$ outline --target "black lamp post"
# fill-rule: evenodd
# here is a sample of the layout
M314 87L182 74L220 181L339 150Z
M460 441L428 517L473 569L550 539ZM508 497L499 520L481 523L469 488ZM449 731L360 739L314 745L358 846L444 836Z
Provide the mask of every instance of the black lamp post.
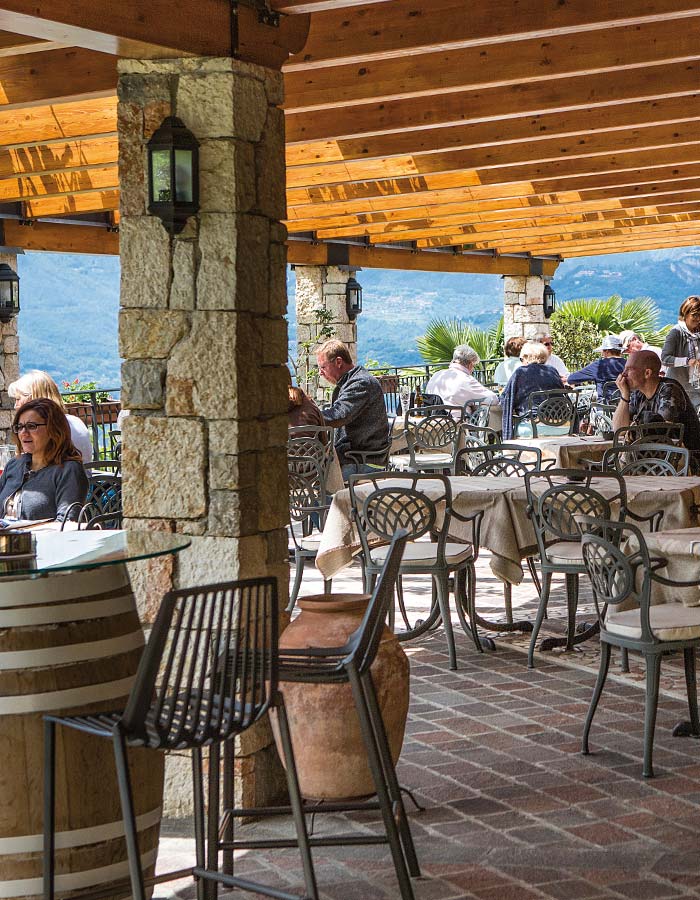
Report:
M556 294L549 284L546 284L543 292L543 312L546 319L550 317L555 310L556 306Z
M19 290L19 277L15 271L5 262L0 265L0 322L6 323L19 314L20 309Z
M362 288L358 281L351 274L346 284L346 311L349 319L354 320L362 311Z
M148 164L149 212L159 217L170 235L182 232L188 218L199 211L199 165L198 156L199 144L195 137L178 117L170 116L165 118L148 143Z

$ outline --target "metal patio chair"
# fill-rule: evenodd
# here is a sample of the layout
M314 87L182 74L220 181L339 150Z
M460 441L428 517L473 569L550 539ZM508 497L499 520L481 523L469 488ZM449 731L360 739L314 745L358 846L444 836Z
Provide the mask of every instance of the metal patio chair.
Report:
M209 828L205 827L203 748L210 747L209 772L212 779L219 770L219 744L252 728L272 706L277 709L290 801L303 868L306 896L315 900L318 896L283 697L278 688L278 620L277 587L275 578L261 578L172 591L163 598L125 710L45 716L44 829L44 898L54 899L55 801L56 727L70 728L113 742L128 855L132 900L146 900L146 886L191 875L196 879L198 900L204 900L206 885L249 888L286 900L298 900L298 896L219 871L217 846L218 792L210 791ZM138 848L137 828L128 763L128 747L165 751L192 751L193 788L195 812L196 865L145 880ZM104 886L80 897L105 896ZM123 894L114 887L109 894Z
M460 435L459 425L462 413L462 407L443 406L408 409L404 421L404 432L408 450L408 454L392 454L389 461L391 468L398 471L417 472L453 472L455 459ZM452 412L457 412L459 419L454 418Z
M680 423L655 422L623 426L614 431L613 442L615 446L639 443L653 443L657 442L667 444L682 444L684 431L684 425Z
M294 608L300 589L306 563L316 558L329 505L325 489L324 476L322 465L316 457L288 457L290 532L293 546L295 569L295 576L286 612L291 612ZM324 592L329 593L332 588L332 580L324 580Z
M543 640L540 649L547 650L564 645L568 651L576 644L588 639L597 629L597 625L580 633L576 633L576 616L578 601L579 576L585 573L581 551L581 528L577 519L583 516L608 520L612 519L613 503L619 506L618 518L622 521L629 517L648 524L651 530L656 530L664 512L658 512L649 517L639 517L627 509L627 495L624 479L615 471L598 473L584 472L580 470L549 469L538 472L529 472L524 475L528 504L527 511L534 528L540 560L541 582L540 600L528 651L528 666L533 668L535 647L541 625L546 613L554 574L564 574L566 581L567 615L567 633L565 639L549 638ZM597 487L606 482L612 490L606 497L591 485L595 481Z
M335 812L380 809L383 818L384 834L336 834L308 837L309 846L359 846L385 843L389 844L402 900L414 900L411 878L421 874L382 718L370 669L377 653L387 612L393 601L393 591L406 541L406 533L399 529L385 553L384 562L361 624L343 646L280 650L279 678L282 686L288 682L315 684L349 684L361 726L377 797L368 801L309 802L304 804L304 812L311 813ZM224 869L233 866L233 849L260 845L255 841L233 840L233 822L236 817L278 815L281 808L234 809L233 781L229 778L224 787L224 814L221 822L219 848L224 850ZM229 742L224 746L225 772L233 772L233 744ZM265 847L290 846L289 840L275 838L265 841Z
M490 475L509 477L522 477L527 470L538 470L542 468L542 453L540 448L523 446L518 444L503 443L486 444L478 447L467 447L458 452L455 462L455 474ZM525 461L526 456L533 457Z
M466 618L474 608L475 578L475 563L478 557L480 528L483 512L468 516L461 516L452 509L452 492L449 479L445 475L385 472L366 476L357 475L350 478L349 487L353 518L361 542L365 588L369 591L382 568L387 552L387 546L398 528L407 530L408 540L398 575L430 575L434 590L432 607L427 619L412 627L409 622L401 590L398 594L399 608L407 630L396 633L400 640L409 640L436 626L441 617L445 633L451 670L458 668L449 601L449 578L453 575L458 618L466 634L472 637L478 650L483 650L474 621L470 625ZM470 542L460 542L448 536L453 519L466 525L470 534ZM424 485L434 490L430 497L420 488ZM393 626L393 606L388 620ZM419 540L427 535L431 536L431 541ZM438 516L438 505L443 515Z
M624 476L640 475L663 476L688 476L690 455L686 448L681 446L658 443L640 443L636 442L625 446L615 446L605 451L602 462L603 470L614 469Z
M572 393L564 390L552 390L550 391L534 391L529 396L526 411L520 415L513 415L514 428L516 436L520 436L520 426L526 424L530 426L532 437L555 434L573 434L576 421L577 402Z
M650 558L644 536L638 528L628 523L583 519L585 530L582 539L582 554L584 565L591 581L600 631L600 667L585 723L582 741L582 754L590 754L589 737L592 723L607 677L612 646L635 651L644 657L646 672L643 771L643 777L653 777L653 743L659 692L661 657L673 651L683 651L686 686L690 719L689 726L674 729L674 734L700 736L700 720L698 713L696 679L696 648L700 643L700 607L686 607L679 603L651 605L651 587L654 582L669 585L700 586L700 581L676 582L659 575L659 569L664 567L666 561Z

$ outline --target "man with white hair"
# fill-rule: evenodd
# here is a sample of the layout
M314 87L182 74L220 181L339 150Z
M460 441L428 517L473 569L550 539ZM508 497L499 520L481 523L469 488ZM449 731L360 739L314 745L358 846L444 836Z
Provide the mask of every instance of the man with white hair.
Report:
M446 405L462 406L466 403L474 403L485 400L498 404L497 394L480 383L473 375L474 366L479 363L479 355L467 344L456 346L453 352L453 357L449 367L434 374L426 385L425 393L438 394Z
M662 348L653 346L645 342L643 338L637 333L631 330L624 330L618 335L622 345L622 352L627 355L642 350L649 350L655 353L661 359Z
M569 371L563 360L553 352L553 341L548 329L542 329L536 333L534 340L544 345L546 349L548 356L546 364L555 368L559 375L564 379L568 378Z

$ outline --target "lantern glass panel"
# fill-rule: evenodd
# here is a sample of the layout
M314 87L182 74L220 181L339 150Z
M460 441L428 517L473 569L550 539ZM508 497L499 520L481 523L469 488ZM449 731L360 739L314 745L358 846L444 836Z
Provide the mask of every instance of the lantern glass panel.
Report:
M170 202L172 198L171 176L170 165L170 150L152 150L151 159L151 167L153 191L153 202Z
M188 149L175 149L175 197L178 202L193 203L193 151Z
M11 308L13 304L13 296L14 292L13 290L14 284L11 282L6 282L0 281L0 308Z

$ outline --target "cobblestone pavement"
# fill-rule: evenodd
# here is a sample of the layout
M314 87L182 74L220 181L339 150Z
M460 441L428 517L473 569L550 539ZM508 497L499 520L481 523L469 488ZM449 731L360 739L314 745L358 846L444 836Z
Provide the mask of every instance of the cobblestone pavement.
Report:
M591 733L592 756L579 754L582 725L594 681L593 671L568 657L538 654L536 669L528 671L522 648L500 643L497 652L477 654L467 637L458 637L459 671L450 673L441 632L407 648L411 661L411 705L406 737L398 769L401 783L412 790L426 809L420 813L407 806L423 875L413 883L417 900L567 898L649 898L700 897L700 742L670 736L673 724L687 714L683 703L666 691L660 702L655 745L656 779L641 779L643 690L633 682L615 677L608 683ZM387 846L366 848L317 848L313 854L323 900L368 900L399 897ZM303 893L297 851L252 851L236 860L236 872ZM184 865L192 855L193 841L172 835L162 838L160 868ZM377 820L366 813L349 818L324 818L317 829L377 830ZM479 571L479 593L486 605L502 609L501 588L483 563ZM533 590L529 582L513 592L515 608L532 613ZM155 897L195 898L194 888L184 883L156 890ZM287 821L249 827L258 834L290 834ZM334 582L335 590L357 589L357 569ZM410 605L426 604L423 590L411 584ZM303 592L310 593L318 586L311 572ZM222 898L249 897L243 892L222 892Z

